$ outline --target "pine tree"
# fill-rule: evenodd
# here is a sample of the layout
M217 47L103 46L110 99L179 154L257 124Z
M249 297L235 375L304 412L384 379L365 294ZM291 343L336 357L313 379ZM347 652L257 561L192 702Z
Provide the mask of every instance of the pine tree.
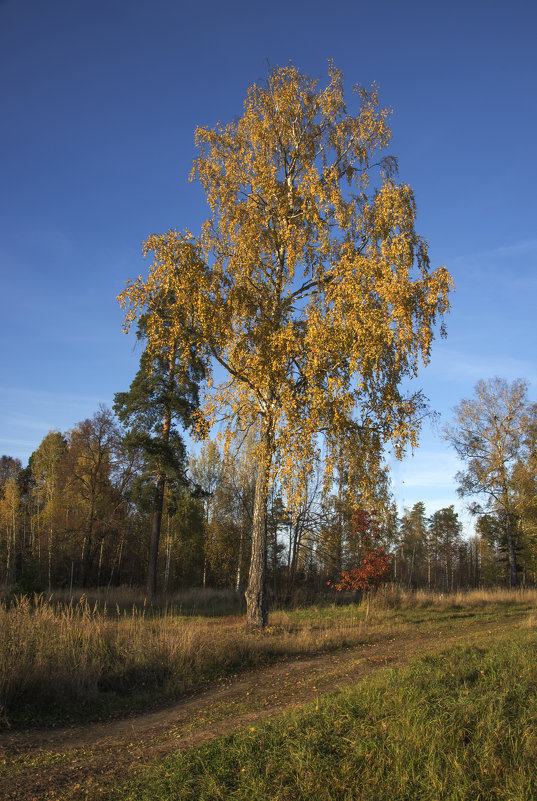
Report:
M192 352L187 363L173 340L162 347L159 352L145 348L141 356L139 369L128 392L115 393L114 409L120 420L128 429L126 441L131 448L139 450L143 455L143 466L140 478L143 485L150 489L152 516L146 588L148 596L153 598L157 590L157 574L159 546L166 485L172 480L185 487L188 483L185 468L185 444L176 424L186 428L190 425L192 413L198 407L198 381L204 372ZM161 296L153 314L160 316L161 325L166 325L166 304ZM147 317L141 317L137 333L139 340L145 340L147 335Z

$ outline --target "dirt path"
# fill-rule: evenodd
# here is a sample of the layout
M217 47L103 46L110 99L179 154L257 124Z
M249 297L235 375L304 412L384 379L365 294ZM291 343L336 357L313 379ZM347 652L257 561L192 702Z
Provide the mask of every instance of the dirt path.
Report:
M512 621L492 622L474 619L464 623L458 621L453 631L406 632L380 641L321 655L297 658L216 682L168 707L120 720L53 730L39 730L0 734L0 798L21 801L90 801L100 797L100 788L124 775L133 775L140 766L177 750L196 746L212 738L233 732L314 700L317 695L353 684L383 667L403 664L421 654L447 648L470 640L485 642L493 635L517 625Z

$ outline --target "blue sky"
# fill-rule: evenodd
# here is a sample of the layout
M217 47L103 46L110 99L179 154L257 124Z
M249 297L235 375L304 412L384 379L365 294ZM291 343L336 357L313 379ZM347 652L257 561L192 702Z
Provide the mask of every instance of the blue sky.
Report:
M3 124L0 128L1 177L0 242L1 318L0 451L25 461L50 429L67 430L129 386L139 364L133 338L121 333L122 316L115 299L127 280L144 271L139 244L151 233L186 227L196 233L207 214L201 187L186 181L195 154L193 129L239 116L248 85L266 75L266 65L293 64L324 81L329 57L343 70L349 91L354 83L379 83L381 104L393 107L391 152L399 158L400 178L413 186L418 204L418 231L429 241L432 266L447 265L456 283L447 339L434 342L431 362L418 381L445 423L458 400L471 394L476 381L493 375L528 378L533 400L536 385L537 212L535 134L537 127L537 5L534 1L454 0L305 1L181 3L167 0L0 0L0 78ZM400 507L424 499L429 512L458 501L453 476L459 466L447 445L427 423L418 451L393 468L393 488Z

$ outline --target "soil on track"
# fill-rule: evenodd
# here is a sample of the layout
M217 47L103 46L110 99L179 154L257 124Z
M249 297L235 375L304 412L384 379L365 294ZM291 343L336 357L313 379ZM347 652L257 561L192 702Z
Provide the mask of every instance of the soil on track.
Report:
M355 647L317 655L295 658L212 683L167 707L122 719L65 728L0 733L0 798L21 801L92 801L102 796L101 788L136 773L144 765L178 750L197 746L212 738L231 733L312 701L319 695L355 684L365 677L386 666L399 666L424 653L443 650L467 641L485 642L493 636L518 624L504 620L496 622L471 619L464 622L458 621L452 631L406 632Z

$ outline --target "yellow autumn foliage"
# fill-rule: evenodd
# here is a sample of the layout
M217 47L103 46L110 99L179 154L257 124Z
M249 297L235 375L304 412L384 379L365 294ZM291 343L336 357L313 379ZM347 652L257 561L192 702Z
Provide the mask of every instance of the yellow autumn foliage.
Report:
M400 383L428 361L436 319L447 311L451 279L445 268L430 271L426 242L415 232L416 206L410 186L395 183L396 160L380 155L389 142L388 109L380 108L376 89L355 88L356 113L349 114L344 96L342 74L331 64L326 88L291 66L270 71L265 85L253 85L248 92L242 118L195 131L199 152L190 177L203 185L211 212L199 237L173 230L147 238L143 253L154 255L148 277L130 283L120 297L128 326L142 314L157 308L163 292L171 299L172 320L149 315L148 343L157 350L175 341L187 360L193 343L210 371L216 363L225 369L224 381L209 382L198 421L202 435L223 412L230 422L229 429L255 427L267 434L263 448L267 466L281 471L291 504L300 498L304 475L317 458L319 430L327 434L329 469L331 449L347 443L373 471L383 443L390 439L398 453L416 440L423 400L419 393L404 398Z

